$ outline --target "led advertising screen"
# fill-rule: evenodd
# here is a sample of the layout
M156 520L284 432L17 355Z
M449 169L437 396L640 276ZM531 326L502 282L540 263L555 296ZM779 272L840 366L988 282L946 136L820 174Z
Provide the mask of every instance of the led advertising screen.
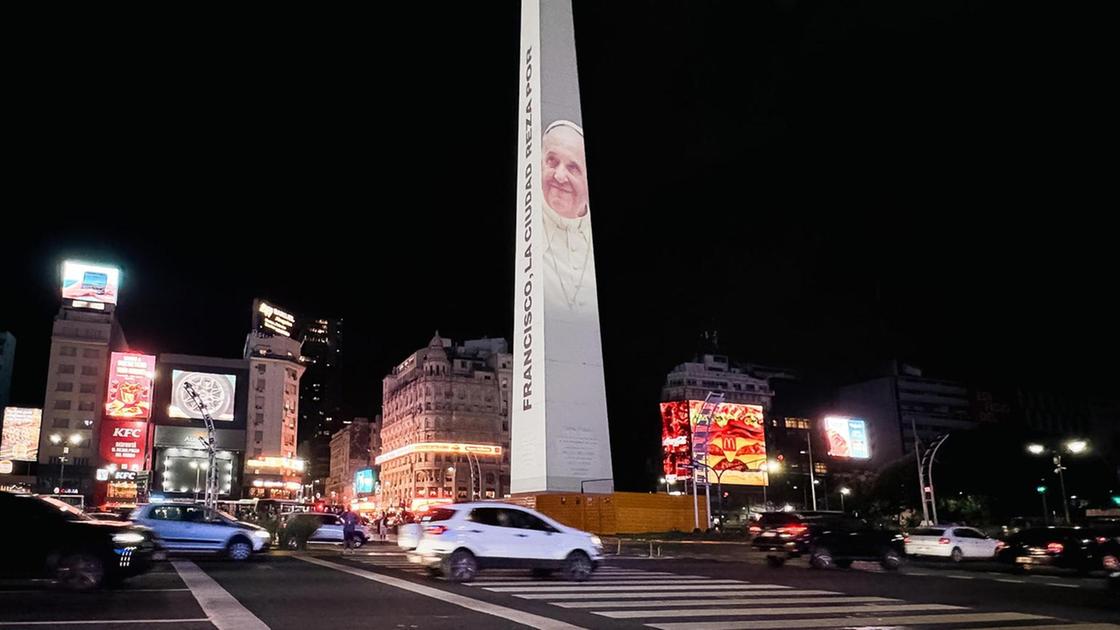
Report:
M155 356L139 354L112 352L111 357L110 370L106 397L105 410L106 416L113 418L138 419L149 419L151 414L153 377L155 370Z
M171 418L194 419L203 419L203 415L194 401L187 393L185 385L190 384L194 391L201 399L212 419L216 421L234 421L235 406L236 376L229 374L217 374L176 370L172 370L172 391L168 414Z
M767 486L767 474L761 469L766 462L763 408L757 405L722 403L717 406L712 414L708 425L698 424L704 401L689 401L689 419L693 434L694 447L706 444L706 451L703 455L705 463L709 466L707 476L709 483L718 483L736 485Z
M829 448L828 454L833 457L842 458L869 459L870 453L865 420L841 416L827 416L825 420L825 427Z
M146 450L146 431L148 424L142 421L107 419L102 422L99 446L101 462L104 466L115 465L119 471L139 471L144 470Z
M42 410L38 408L6 407L4 411L2 431L0 429L0 460L36 461L38 457L38 447L40 435Z
M376 472L371 468L364 468L355 472L355 491L357 495L370 494L374 492L376 480Z
M687 401L675 401L660 403L662 423L662 474L672 482L679 478L687 478L691 471L689 465L691 453L691 433L689 417L689 405Z
M63 300L75 300L116 305L119 291L120 272L118 268L69 260L64 262L61 292Z

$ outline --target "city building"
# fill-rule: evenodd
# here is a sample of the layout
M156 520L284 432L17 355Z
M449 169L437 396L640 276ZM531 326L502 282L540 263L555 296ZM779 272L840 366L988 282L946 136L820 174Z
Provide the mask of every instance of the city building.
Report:
M43 492L77 493L93 497L101 419L105 397L110 353L127 349L125 337L114 315L114 304L73 299L65 301L54 319L38 454L38 489Z
M297 456L297 445L299 394L299 383L305 369L300 360L300 343L287 335L255 330L247 335L244 350L249 369L249 403L245 450L246 455L245 486L250 498L296 499L301 494L306 465Z
M974 429L979 426L972 413L973 404L969 389L963 384L955 381L925 377L920 369L894 362L886 375L837 388L833 402L833 413L866 420L871 459L875 468L914 451L915 431L923 444L951 432Z
M382 505L418 509L429 504L476 498L499 498L509 494L510 392L512 361L506 341L501 339L471 340L457 346L437 333L428 345L406 358L383 380L383 425L381 429L381 455L374 461L380 468Z
M10 332L0 331L0 410L8 406L10 402L10 392L16 346L16 338Z
M760 405L766 410L770 409L773 392L767 378L752 374L746 366L733 363L727 356L716 354L705 354L698 357L692 362L683 363L675 367L668 373L661 397L661 401L704 400L709 393L723 393L725 402Z
M354 476L358 470L370 468L372 463L371 452L372 423L367 418L357 418L336 433L331 439L330 474L325 495L332 504L348 506L355 497Z
M330 443L333 435L342 428L346 419L342 399L341 368L343 345L343 319L308 319L304 324L302 332L303 342L300 359L306 370L301 380L299 392L299 425L298 440L301 446L301 455L308 460L308 481L314 494L324 496L330 472Z
M220 497L236 499L242 497L242 472L246 463L248 403L250 372L248 360L173 354L160 354L157 361L154 400L152 412L152 475L152 493L161 492L165 498L188 498L204 496L208 454L202 444L208 433L202 411L188 392L186 384L190 384L214 422Z

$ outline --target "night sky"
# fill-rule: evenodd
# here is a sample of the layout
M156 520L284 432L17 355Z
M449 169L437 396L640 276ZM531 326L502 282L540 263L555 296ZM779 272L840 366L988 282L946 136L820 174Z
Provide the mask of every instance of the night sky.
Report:
M695 354L702 330L718 329L722 351L738 358L796 367L821 380L843 382L872 362L898 356L943 377L1109 393L1120 375L1114 228L1094 212L1115 206L1110 165L1115 128L1104 46L1091 16L1051 14L974 2L811 4L788 1L742 3L575 3L608 394L618 485L644 489L658 442L657 402L666 370ZM39 16L20 25L5 101L8 167L0 256L8 283L0 310L0 328L18 336L13 403L41 405L52 317L57 309L57 263L67 256L117 264L124 270L119 317L133 349L239 357L255 296L302 313L346 318L346 397L357 412L374 413L386 370L428 341L434 330L453 338L512 335L519 3L490 1L438 8L425 3L361 15L256 14L245 16Z

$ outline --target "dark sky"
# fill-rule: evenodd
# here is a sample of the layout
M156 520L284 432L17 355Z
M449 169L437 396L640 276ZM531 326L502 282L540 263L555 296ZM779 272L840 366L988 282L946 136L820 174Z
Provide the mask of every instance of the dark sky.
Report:
M725 352L745 359L786 364L839 380L874 360L900 356L942 376L1108 392L1119 377L1114 229L1098 214L1113 207L1114 105L1099 18L1062 7L1063 15L979 2L783 2L574 3L595 232L609 407L620 486L641 486L645 460L656 452L656 403L666 370L694 354L701 330L716 327ZM455 338L511 335L519 3L489 2L382 10L370 14L138 15L38 15L21 23L5 97L8 168L0 254L9 284L0 309L0 328L18 335L14 402L41 405L58 262L68 256L118 263L125 272L119 315L130 343L139 350L238 356L249 321L251 300L260 295L300 312L347 319L348 399L372 411L386 370L439 332Z

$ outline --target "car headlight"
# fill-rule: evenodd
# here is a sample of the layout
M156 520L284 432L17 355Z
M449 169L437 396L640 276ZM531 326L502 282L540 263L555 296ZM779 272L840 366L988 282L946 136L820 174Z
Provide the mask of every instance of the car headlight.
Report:
M112 537L113 543L124 544L138 544L144 542L145 536L139 533L131 532L123 533L116 534Z
M252 534L253 535L259 538L269 540L272 538L271 533L265 530L254 530Z
M594 547L598 548L603 546L601 540L598 536L592 535L590 537L590 541Z

